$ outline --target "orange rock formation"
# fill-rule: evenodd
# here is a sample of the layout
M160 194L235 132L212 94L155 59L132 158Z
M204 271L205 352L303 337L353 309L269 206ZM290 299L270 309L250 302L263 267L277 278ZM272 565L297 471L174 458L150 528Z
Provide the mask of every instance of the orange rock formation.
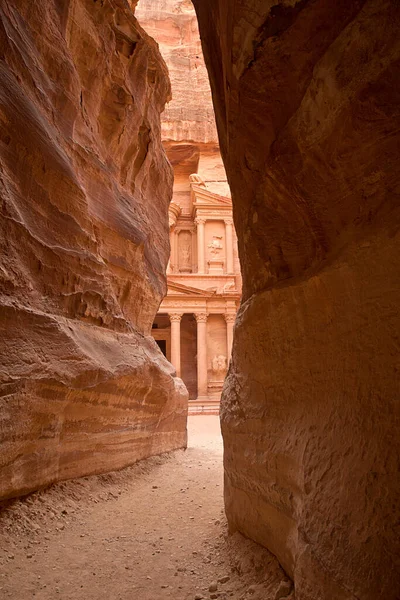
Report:
M399 264L399 114L400 16L398 3L389 0L331 1L195 0L204 52L211 79L221 145L232 193L244 285L244 299L236 325L233 359L223 394L222 423L225 446L226 508L231 526L269 547L295 582L297 600L395 600L400 594L398 537L394 528L399 515L398 354L400 268Z
M149 335L155 313L166 290L165 271L169 255L168 206L172 191L172 175L160 142L160 113L170 93L167 70L154 41L140 28L125 0L92 1L86 0L30 2L26 0L5 0L0 7L0 184L2 201L0 275L0 361L1 419L0 498L21 494L56 480L123 467L140 458L186 445L187 392Z
M209 189L215 194L230 195L220 153L208 76L202 53L196 14L191 0L139 0L136 12L138 20L143 27L159 44L161 53L167 64L171 81L172 95L162 116L162 139L169 159L174 169L174 202L185 204L190 194L189 176L194 173L199 173Z

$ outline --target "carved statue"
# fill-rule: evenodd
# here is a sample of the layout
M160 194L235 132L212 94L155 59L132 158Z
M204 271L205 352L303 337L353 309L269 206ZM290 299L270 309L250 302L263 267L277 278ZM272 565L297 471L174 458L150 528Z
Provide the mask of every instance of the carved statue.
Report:
M189 266L190 264L191 254L190 249L190 245L185 245L184 247L183 245L181 251L182 265Z
M193 175L192 173L189 177L190 182L197 185L202 187L206 187L204 180L201 178L199 174L195 173Z
M223 293L230 291L232 291L236 289L236 286L234 282L227 282L223 287Z
M185 272L191 271L192 250L191 245L191 233L184 231L179 235L179 265L180 271Z

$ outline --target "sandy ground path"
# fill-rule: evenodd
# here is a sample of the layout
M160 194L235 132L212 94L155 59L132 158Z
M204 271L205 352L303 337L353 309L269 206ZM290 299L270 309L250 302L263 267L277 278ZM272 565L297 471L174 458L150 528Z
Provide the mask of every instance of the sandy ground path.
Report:
M160 599L189 600L215 598L292 599L290 584L272 556L238 534L228 537L223 508L222 440L220 436L218 416L196 416L189 419L189 449L146 460L122 471L58 484L20 500L7 503L0 513L0 598L54 600L156 600Z

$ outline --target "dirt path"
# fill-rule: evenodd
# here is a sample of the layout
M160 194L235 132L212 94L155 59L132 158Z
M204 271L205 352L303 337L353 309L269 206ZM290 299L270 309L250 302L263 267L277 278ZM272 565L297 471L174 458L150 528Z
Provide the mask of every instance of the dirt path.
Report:
M150 459L119 472L63 483L8 504L0 513L0 598L54 600L193 600L203 598L243 598L266 599L291 598L291 587L273 558L266 552L237 534L228 537L223 509L222 444L217 417L201 416L189 418L189 448L166 456Z

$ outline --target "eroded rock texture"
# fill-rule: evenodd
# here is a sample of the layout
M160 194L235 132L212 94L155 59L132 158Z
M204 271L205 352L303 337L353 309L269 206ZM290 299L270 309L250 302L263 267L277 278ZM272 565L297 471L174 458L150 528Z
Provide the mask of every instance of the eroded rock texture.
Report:
M192 141L217 144L218 140L212 103L209 80L202 53L196 14L191 0L139 0L135 14L143 28L158 42L162 55L168 66L172 89L172 98L168 103L162 117L162 138L166 141Z
M237 318L233 359L224 390L222 421L225 446L226 508L230 524L273 551L295 583L297 600L392 599L400 597L398 532L399 454L399 252L399 114L400 16L398 2L385 0L329 1L195 0L205 56L211 79L222 151L232 191L244 282L244 302Z
M174 202L184 206L190 194L189 176L194 173L199 173L209 189L224 196L230 194L220 153L209 80L202 52L196 14L191 0L140 0L137 6L136 15L143 28L158 42L161 53L167 64L171 81L172 95L162 116L162 139L174 171Z
M172 175L160 142L160 113L170 92L167 72L156 45L139 26L126 0L47 0L36 4L26 0L4 0L0 7L0 82L1 222L0 307L1 421L0 498L21 494L55 480L122 467L146 456L186 445L186 390L149 335L152 321L166 289L165 270L169 252L168 229L168 205L172 190Z

